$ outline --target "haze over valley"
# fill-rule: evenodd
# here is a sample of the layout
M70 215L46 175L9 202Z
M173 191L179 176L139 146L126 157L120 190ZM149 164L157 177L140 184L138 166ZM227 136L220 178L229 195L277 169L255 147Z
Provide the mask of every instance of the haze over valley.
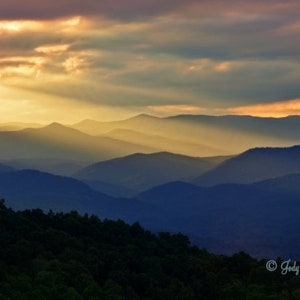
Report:
M193 243L216 253L230 254L243 250L257 257L287 256L299 258L298 231L299 226L300 146L300 136L298 131L292 130L300 121L300 117L295 116L275 119L244 116L225 116L215 117L200 115L181 115L163 118L146 115L139 115L125 120L110 122L84 121L73 125L54 123L44 126L36 124L32 127L22 124L22 128L0 132L0 193L10 207L16 210L35 208L58 211L76 210L81 213L95 214L103 218L122 219L129 223L138 222L155 232L159 231L182 232L188 235ZM289 244L290 239L296 240L292 251Z

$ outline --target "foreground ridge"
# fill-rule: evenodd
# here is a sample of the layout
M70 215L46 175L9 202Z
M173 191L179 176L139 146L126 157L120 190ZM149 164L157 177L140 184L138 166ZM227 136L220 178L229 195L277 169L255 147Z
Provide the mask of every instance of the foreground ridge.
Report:
M145 230L137 223L129 225L121 221L100 220L97 216L80 215L75 211L68 213L45 213L38 209L15 212L7 208L2 200L0 204L0 224L1 234L0 243L1 263L0 280L0 298L7 299L144 299L265 299L286 299L299 296L299 278L290 274L284 276L277 272L267 272L265 268L266 260L257 260L242 252L229 257L210 254L205 250L190 246L188 238L181 234L160 233L155 235Z

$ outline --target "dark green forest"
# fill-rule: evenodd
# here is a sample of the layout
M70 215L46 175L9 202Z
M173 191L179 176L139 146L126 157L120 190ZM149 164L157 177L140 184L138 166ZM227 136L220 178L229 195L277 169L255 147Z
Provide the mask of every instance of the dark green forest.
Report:
M4 200L0 202L0 299L26 299L30 300L49 299L57 300L64 299L106 299L110 300L133 299L170 299L174 300L213 299L227 300L242 299L252 300L271 299L300 299L300 277L292 273L282 276L279 271L273 272L266 271L266 259L258 260L242 252L229 257L221 255L210 254L205 250L191 245L187 237L179 233L175 234L164 233L154 234L144 229L137 223L129 225L121 221L100 220L97 216L80 215L75 211L68 213L46 213L38 209L15 212L5 206Z

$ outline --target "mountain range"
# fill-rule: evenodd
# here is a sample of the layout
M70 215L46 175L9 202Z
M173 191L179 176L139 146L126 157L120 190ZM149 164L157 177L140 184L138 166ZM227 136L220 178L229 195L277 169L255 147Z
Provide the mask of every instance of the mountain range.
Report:
M2 124L2 131L0 129L0 159L63 159L92 162L101 161L137 153L170 152L183 155L195 157L222 156L235 155L254 147L288 147L300 143L300 132L294 129L300 125L300 116L293 116L282 118L261 118L245 116L218 116L190 115L180 115L172 117L162 118L146 115L139 115L122 121L102 122L87 120L71 125L66 125L55 123L44 126L37 124L28 124L29 128L25 128L26 124L20 123ZM12 131L13 127L22 129ZM8 132L3 130L10 127Z
M53 173L51 174L66 176L70 176L76 172L89 165L92 161L85 161L68 159L42 158L24 158L22 159L10 159L2 160L2 162L8 166L17 170L29 169L33 169L48 173Z
M54 123L50 125L11 131L0 131L0 198L5 198L8 205L14 209L40 208L44 210L65 211L76 210L81 213L96 214L102 218L121 219L131 223L137 221L152 231L162 231L181 232L188 235L194 243L211 251L228 254L244 250L257 257L285 257L299 259L300 247L299 240L300 200L300 161L299 130L299 117L294 116L283 118L258 118L243 116L223 116L219 117L183 115L165 118L161 118L145 115L140 115L123 121L107 122L85 121L70 126Z
M192 180L192 183L204 186L210 186L223 183L252 183L270 178L274 178L292 173L300 172L300 146L296 146L285 148L256 148L248 150L241 154L231 158L225 161L214 169Z
M148 134L142 133L136 130L117 128L119 129L114 129L100 136L108 137L112 138L126 142L136 143L138 141L139 144L148 147L154 147L158 149L158 151L165 152L171 152L178 153L183 155L196 156L200 154L203 155L208 155L210 156L218 153L218 150L212 147L202 144L201 141L195 141L191 142L180 139L173 138L173 134L169 136L165 135L165 136L160 135Z
M86 134L75 129L64 126L58 123L53 123L49 125L41 128L29 128L18 131L0 132L0 159L70 159L84 161L102 160L138 152L142 152L147 153L156 151L155 149L121 141L106 137L97 137Z
M8 206L16 210L39 208L45 211L66 212L75 210L82 214L94 214L102 218L122 219L128 222L135 222L140 216L147 221L147 217L155 219L155 215L151 206L143 203L135 199L121 198L114 198L94 190L85 184L73 178L55 175L34 170L23 170L19 171L4 172L0 173L0 198L4 198Z
M81 170L74 174L75 177L81 180L106 182L111 184L115 184L139 192L154 186L176 180L189 180L198 175L202 174L211 169L227 158L225 157L199 158L191 157L165 152L158 152L160 153L148 154L137 153L127 156L93 164Z
M294 185L300 185L300 174L294 174L249 185L233 184L218 185L213 187L200 187L188 183L177 181L154 187L141 193L135 198L121 198L111 197L92 189L85 184L73 178L58 176L33 170L24 170L0 173L0 196L6 199L7 205L16 210L21 210L31 208L40 208L44 210L63 211L76 210L82 214L86 213L98 215L102 218L121 219L131 223L137 221L153 231L160 231L181 232L189 235L192 241L198 245L214 252L230 254L243 250L257 257L274 257L279 256L299 259L300 242L298 229L300 224L299 214L300 210L300 194Z
M14 131L21 130L27 128L35 128L44 127L40 124L36 123L32 123L16 122L9 122L5 123L0 123L0 131Z
M132 141L138 140L138 134L148 135L147 142L147 146L163 146L159 151L167 151L192 156L212 156L236 154L245 151L250 148L257 147L279 147L290 146L300 143L300 132L294 129L300 127L300 116L292 116L281 118L267 118L247 116L236 116L232 115L220 116L194 115L179 115L171 117L160 118L143 114L122 121L106 122L101 122L90 120L86 120L72 125L72 127L92 135L116 136L116 130L126 130L127 134L123 135L122 139L133 142ZM173 140L170 144L161 144L161 137ZM181 141L180 153L176 146L171 144L175 141ZM153 139L159 132L159 138Z
M276 256L299 258L300 244L299 240L300 212L300 193L287 184L286 178L275 178L267 182L248 185L226 184L207 188L194 186L183 182L174 182L153 188L140 194L139 199L149 204L155 205L169 216L166 225L167 230L174 232L180 231L189 235L194 242L205 247L214 252L231 254L240 250L248 251L256 257L278 257ZM283 182L286 188L278 193L278 189L273 187ZM300 178L298 173L292 181L300 185Z

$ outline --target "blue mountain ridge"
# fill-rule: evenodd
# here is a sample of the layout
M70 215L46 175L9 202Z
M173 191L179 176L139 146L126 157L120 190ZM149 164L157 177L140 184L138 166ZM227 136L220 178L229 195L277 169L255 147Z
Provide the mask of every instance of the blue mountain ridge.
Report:
M296 145L291 147L274 148L268 147L250 149L236 156L225 161L215 168L191 180L191 183L203 186L211 186L223 183L251 183L277 177L283 176L288 174L300 172L300 145Z
M179 231L190 236L193 242L214 252L229 254L243 250L257 257L275 257L279 256L300 259L300 193L297 187L300 186L300 171L277 177L272 172L264 174L274 175L262 181L247 184L227 183L206 187L180 181L168 182L162 185L153 187L141 193L135 198L121 198L111 197L96 191L77 179L66 177L58 176L33 170L23 170L0 173L0 197L5 198L8 205L16 210L31 208L40 208L44 210L65 211L76 210L80 213L95 214L102 218L121 219L130 223L138 221L145 227L154 231L160 230L175 232ZM290 165L278 174L299 169L295 168L300 147L296 146L290 148L272 149L274 148L252 149L236 157L242 162L250 157L253 162L261 154L263 158L270 155L273 165L281 157L279 165L283 162ZM257 164L261 168L255 168L258 172L265 166L271 165ZM291 157L294 162L294 167L287 158ZM252 180L256 180L257 176L253 176ZM223 165L231 161L225 161Z
M74 178L59 176L34 170L22 170L12 172L0 173L0 197L5 199L8 206L16 210L22 210L26 209L39 208L45 211L51 210L59 212L60 211L66 212L67 211L76 210L83 215L85 213L97 215L102 218L106 218L117 219L121 218L129 222L137 221L138 217L146 215L152 217L152 207L137 200L126 198L113 198L92 189L87 185ZM155 215L153 212L153 217L155 220Z
M300 242L299 238L300 218L300 191L295 192L285 184L285 191L278 193L277 189L272 190L272 181L279 183L282 178L276 178L263 183L250 184L246 185L238 184L224 184L211 187L198 187L182 182L174 182L153 188L140 194L138 198L146 203L155 205L166 212L169 216L167 225L169 230L173 232L179 231L188 234L196 244L202 243L206 239L211 241L203 245L208 249L215 252L230 254L240 250L244 250L258 257L275 257L279 256L299 258ZM295 179L300 186L300 176L295 173ZM286 181L285 176L281 180Z
M0 163L0 173L4 173L14 171L15 169L10 166L9 166L5 164Z
M172 181L186 179L188 180L211 169L221 161L225 160L228 157L204 158L192 157L166 152L159 152L150 154L138 153L105 161L98 162L90 165L82 169L74 174L74 177L86 181L99 181L122 186L125 188L140 192L151 187Z

